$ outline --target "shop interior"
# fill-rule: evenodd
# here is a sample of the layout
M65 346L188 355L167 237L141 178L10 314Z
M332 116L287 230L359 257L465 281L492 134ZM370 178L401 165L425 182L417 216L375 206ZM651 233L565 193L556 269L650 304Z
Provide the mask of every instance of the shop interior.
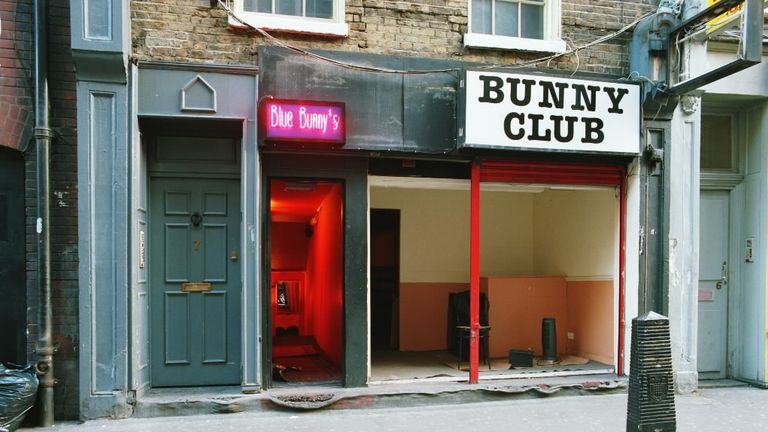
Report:
M613 373L617 362L618 305L619 199L616 187L600 187L483 183L481 187L480 227L481 299L480 379L493 379ZM370 181L371 383L406 382L415 380L452 381L466 380L468 371L466 334L469 279L470 196L468 180L387 177L371 176Z
M301 383L339 382L342 376L343 352L343 332L342 328L343 304L343 183L308 179L273 179L269 182L271 217L269 233L271 265L271 314L273 386Z

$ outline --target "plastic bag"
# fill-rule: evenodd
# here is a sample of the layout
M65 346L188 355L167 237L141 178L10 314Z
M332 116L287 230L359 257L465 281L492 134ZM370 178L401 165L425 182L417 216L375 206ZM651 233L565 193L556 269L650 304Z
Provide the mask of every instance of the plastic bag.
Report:
M38 386L38 380L35 372L32 366L24 368L12 368L11 365L6 366L0 363L0 431L14 431L18 428L26 413L30 410L34 403Z

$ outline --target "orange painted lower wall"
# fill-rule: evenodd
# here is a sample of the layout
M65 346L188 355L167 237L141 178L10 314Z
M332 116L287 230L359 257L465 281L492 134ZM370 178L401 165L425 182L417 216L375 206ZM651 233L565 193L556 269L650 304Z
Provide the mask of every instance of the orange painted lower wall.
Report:
M614 320L614 289L612 280L602 280L598 281L568 281L567 286L567 296L569 323L567 330L574 333L574 339L568 341L568 349L572 354L609 364L614 364L614 333L615 329Z
M469 290L469 283L401 283L399 299L400 351L409 351L445 350L447 346L446 340L447 328L448 300L449 294Z
M494 277L481 279L481 290L487 289L490 306L489 316L490 334L490 357L506 357L510 349L522 349L532 350L535 355L542 355L541 326L543 317L555 317L558 355L565 353L566 345L565 337L568 320L568 311L566 293L566 280L562 277L545 277Z
M530 349L537 355L542 355L541 325L544 317L554 317L556 322L557 352L559 357L571 354L609 364L614 364L613 344L615 327L613 308L613 284L612 280L588 281L568 281L562 276L512 276L481 278L481 292L486 292L490 304L489 317L490 332L489 345L491 357L506 358L510 349ZM399 297L400 351L445 350L446 345L448 294L469 290L469 283L401 283ZM574 334L574 340L567 340L567 331Z

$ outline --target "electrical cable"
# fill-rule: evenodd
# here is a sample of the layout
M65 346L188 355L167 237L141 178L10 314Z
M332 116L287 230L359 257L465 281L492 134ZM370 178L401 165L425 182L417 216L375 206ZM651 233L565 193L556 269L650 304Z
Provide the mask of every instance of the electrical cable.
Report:
M409 69L392 69L361 65L337 60L317 54L290 44L275 37L265 30L251 25L237 15L224 0L217 0L219 5L226 11L229 16L242 25L256 32L273 44L284 48L296 53L341 67L358 71L406 75L414 74L449 73L459 72L463 68ZM577 46L563 53L557 53L539 58L511 65L499 64L477 66L472 69L506 69L526 67L574 54L578 56L577 52L616 38L634 27L642 20L659 12L652 11L645 14L618 30L581 46Z

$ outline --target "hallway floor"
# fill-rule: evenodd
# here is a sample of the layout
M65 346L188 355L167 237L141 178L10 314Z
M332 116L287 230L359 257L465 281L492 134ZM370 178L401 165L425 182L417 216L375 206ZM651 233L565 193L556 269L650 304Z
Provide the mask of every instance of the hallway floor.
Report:
M468 365L466 361L458 364L457 357L447 351L374 351L371 355L371 384L402 383L421 381L442 382L459 382L468 380ZM479 367L479 380L527 378L604 374L614 374L613 366L573 356L563 356L559 364L546 366L520 367L511 368L507 358L492 358L490 362L490 369L485 359L481 360Z

